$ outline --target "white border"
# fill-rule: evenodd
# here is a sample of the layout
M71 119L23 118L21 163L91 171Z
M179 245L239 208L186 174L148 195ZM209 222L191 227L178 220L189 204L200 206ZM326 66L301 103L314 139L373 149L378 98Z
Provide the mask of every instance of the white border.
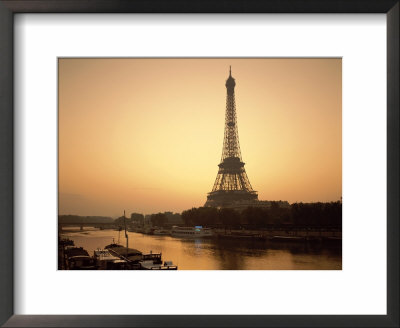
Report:
M385 15L128 15L19 14L15 18L15 172L15 255L15 314L314 314L386 314L386 20ZM57 205L56 153L57 149L57 86L56 59L60 56L114 56L121 57L144 56L182 56L343 57L343 257L343 271L187 271L169 272L161 274L137 272L56 272L55 240Z

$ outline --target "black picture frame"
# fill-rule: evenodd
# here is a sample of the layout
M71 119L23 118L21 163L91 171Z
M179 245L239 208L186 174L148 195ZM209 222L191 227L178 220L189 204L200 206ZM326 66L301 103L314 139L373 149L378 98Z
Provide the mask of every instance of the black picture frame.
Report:
M399 327L399 144L399 0L213 0L61 0L26 0L0 0L0 296L0 323L6 327L153 327L164 326L187 327L220 327L224 326L235 327ZM13 184L14 180L13 141L13 39L14 17L15 13L385 13L387 17L387 315L292 315L288 316L276 315L228 316L222 315L202 316L172 315L168 316L144 315L91 316L85 315L14 315L13 228Z

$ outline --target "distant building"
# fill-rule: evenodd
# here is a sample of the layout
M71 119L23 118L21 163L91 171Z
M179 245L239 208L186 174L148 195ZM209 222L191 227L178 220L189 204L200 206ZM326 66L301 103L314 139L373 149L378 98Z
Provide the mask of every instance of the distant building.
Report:
M143 226L144 222L144 215L139 213L132 213L131 216L132 224L138 226Z
M152 225L151 220L151 215L153 214L148 214L144 216L144 225L147 226Z

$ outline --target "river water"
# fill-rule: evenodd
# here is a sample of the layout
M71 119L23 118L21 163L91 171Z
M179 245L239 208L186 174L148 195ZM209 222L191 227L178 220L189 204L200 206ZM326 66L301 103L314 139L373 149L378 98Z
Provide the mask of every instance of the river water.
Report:
M294 241L289 242L267 241L231 240L209 239L186 239L164 236L145 235L140 233L128 232L129 242L129 247L137 249L144 253L156 253L161 252L163 261L172 261L174 265L178 265L178 270L315 270L342 270L342 259L341 242L316 242ZM70 228L62 233L62 237L72 238L76 246L85 248L92 256L94 250L106 246L114 241L126 246L126 240L123 231L86 229L82 231Z

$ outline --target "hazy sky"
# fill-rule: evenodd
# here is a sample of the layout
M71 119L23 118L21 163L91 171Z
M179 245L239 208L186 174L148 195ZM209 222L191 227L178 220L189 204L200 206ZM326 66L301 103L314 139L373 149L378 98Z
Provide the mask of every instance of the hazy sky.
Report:
M249 179L260 200L286 200L290 202L337 201L342 195L342 110L341 59L59 59L59 214L65 214L117 216L123 214L123 210L148 214L161 211L179 211L204 205L207 193L211 191L217 173L223 144L226 93L225 82L232 64L232 75L236 80L235 92L239 135L242 156Z

